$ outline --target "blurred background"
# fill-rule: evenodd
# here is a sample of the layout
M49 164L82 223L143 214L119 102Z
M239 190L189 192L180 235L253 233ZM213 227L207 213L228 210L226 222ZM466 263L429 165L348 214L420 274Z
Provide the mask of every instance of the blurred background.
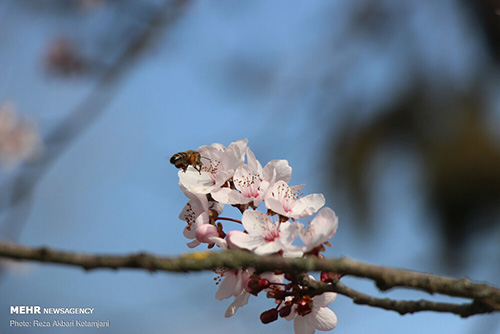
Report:
M287 159L293 169L291 185L306 183L304 194L321 192L340 218L339 229L326 256L346 256L367 262L478 280L500 286L500 84L500 0L453 0L257 1L250 2L178 0L1 0L0 9L0 239L28 245L97 253L124 253L146 251L162 255L175 255L190 251L182 234L184 223L177 218L187 200L178 187L177 170L167 161L172 154L216 142L224 144L247 137L250 147L263 165L273 159ZM90 272L62 266L2 261L0 269L0 333L70 333L75 329L26 329L9 327L9 319L28 320L36 317L9 314L10 305L39 305L43 307L94 307L94 315L85 320L110 320L110 328L81 329L87 333L292 333L292 323L281 320L265 326L259 322L260 313L274 306L270 300L254 297L229 320L222 317L231 300L215 301L214 273L176 274L99 270ZM396 313L354 304L341 295L329 306L339 317L336 333L500 333L500 316L485 315L468 318L428 312L402 316ZM380 295L370 281L346 277L343 282L366 293L400 299L460 300L400 290ZM237 217L237 212L227 208L224 216ZM64 315L64 320L82 317ZM57 319L46 315L41 320Z

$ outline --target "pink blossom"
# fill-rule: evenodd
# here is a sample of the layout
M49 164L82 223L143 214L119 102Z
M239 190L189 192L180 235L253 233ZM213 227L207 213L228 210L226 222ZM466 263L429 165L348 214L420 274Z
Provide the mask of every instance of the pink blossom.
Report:
M243 164L248 140L244 139L232 143L226 148L220 144L213 144L209 146L202 146L196 151L200 152L202 165L200 173L193 168L189 168L185 171L178 171L180 182L188 191L199 194L207 194L219 189L223 185L234 175L235 170Z
M219 289L216 294L216 299L221 300L229 298L232 296L236 297L227 309L225 313L225 317L228 318L235 314L239 308L247 304L250 296L249 292L245 291L244 284L254 272L253 267L246 270L228 270L222 271L221 276L224 278L219 287ZM284 279L284 275L282 274L277 275L273 272L263 272L260 276L272 283L283 283ZM267 291L268 289L263 290Z
M285 317L286 320L294 320L294 334L314 334L316 329L323 331L329 331L335 328L337 324L337 317L335 313L327 307L332 302L336 299L337 294L332 292L326 292L312 298L312 308L307 314L301 315L296 304L293 306L293 310L289 316ZM311 276L308 276L312 279L315 279Z
M303 251L307 252L320 245L326 242L334 236L337 230L338 226L338 219L333 210L327 207L325 207L319 211L313 220L311 221L307 230L302 226L299 236L305 245Z
M226 318L230 317L236 313L237 309L247 304L250 294L244 290L243 284L253 272L253 269L247 270L238 270L226 270L221 272L221 276L225 278L222 281L216 294L216 299L221 300L229 298L233 295L235 298L228 308L225 313Z
M213 210L219 214L223 212L224 204L211 201L209 202L206 195L199 195L190 192L180 184L181 189L190 200L183 209L179 216L180 219L186 221L187 225L184 229L183 234L187 239L195 239L188 243L188 247L193 248L199 245L201 242L196 239L196 231L199 226L210 223L210 211Z
M266 208L267 208L283 216L293 218L302 218L309 217L321 208L325 204L325 200L323 194L311 194L301 198L299 195L300 190L305 186L303 185L290 187L285 181L276 181L266 196L265 200Z
M259 211L247 210L243 213L242 224L248 233L240 233L233 235L229 240L238 247L249 250L258 255L272 254L282 250L286 250L291 244L297 235L298 229L297 225L286 222L281 223L277 222L273 222L269 216Z
M251 150L247 147L247 156L248 164L239 167L235 172L233 178L234 185L236 189L232 189L228 187L220 188L212 192L213 198L221 203L230 204L246 204L252 202L254 206L258 206L264 199L269 188L270 184L274 184L277 180L289 180L291 175L291 168L286 160L274 160L268 163L263 169L259 161L255 157Z

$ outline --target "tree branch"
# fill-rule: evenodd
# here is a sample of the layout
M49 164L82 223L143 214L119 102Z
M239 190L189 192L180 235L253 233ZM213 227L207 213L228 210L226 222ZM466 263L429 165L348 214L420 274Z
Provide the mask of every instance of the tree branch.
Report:
M327 292L335 292L351 298L355 304L364 305L380 308L387 310L395 311L402 315L423 311L430 311L448 313L453 313L465 318L477 314L491 313L499 310L489 306L479 300L475 300L470 303L459 304L439 302L435 302L422 299L417 301L401 300L395 300L387 298L379 298L368 295L348 287L341 282L337 282L333 285L313 280L303 276L302 284L313 288L313 295L318 295Z
M425 300L411 301L376 298L350 288L339 282L329 284L308 279L306 275L299 275L300 284L310 287L312 295L317 295L327 291L336 292L352 299L354 303L392 310L402 314L424 311L447 312L466 317L476 314L496 312L500 311L500 289L483 283L476 283L464 278L456 279L418 272L372 265L345 258L328 259L308 258L284 258L280 256L258 256L248 252L236 250L217 252L195 252L177 257L163 257L145 253L137 253L126 255L100 255L54 250L48 247L33 248L12 243L0 242L0 257L67 265L80 267L86 270L99 269L145 269L149 271L186 272L216 269L221 267L232 269L251 267L260 272L279 270L286 272L299 274L314 271L325 271L365 278L373 280L382 292L395 287L416 289L427 292L471 299L471 303L459 304L435 302Z

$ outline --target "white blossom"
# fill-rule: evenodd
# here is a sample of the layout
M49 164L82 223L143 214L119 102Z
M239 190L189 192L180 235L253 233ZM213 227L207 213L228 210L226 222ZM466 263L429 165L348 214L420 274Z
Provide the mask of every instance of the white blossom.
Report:
M188 243L188 247L193 248L199 245L201 242L196 239L196 231L198 227L204 224L208 224L210 221L210 210L214 210L219 214L223 212L224 204L211 201L209 202L206 195L195 194L190 192L180 184L181 189L190 200L183 209L179 215L180 220L186 221L187 225L184 229L183 234L187 239L195 239Z
M221 300L229 298L233 295L235 298L228 308L225 313L226 318L230 317L236 313L237 309L247 304L250 294L244 290L243 284L253 272L253 269L247 270L238 270L226 270L221 272L221 276L225 278L222 281L216 294L216 299Z
M304 249L302 249L303 252L307 252L320 245L326 242L334 236L337 230L338 224L338 219L333 210L327 207L320 210L315 217L309 224L309 226L307 230L302 226L299 236L304 243Z
M325 200L323 194L312 194L302 197L299 196L299 192L305 185L294 186L290 187L285 181L280 180L275 183L274 184L268 193L265 199L266 208L267 208L283 216L293 218L305 218L310 216L316 212L325 204Z
M336 299L337 294L332 292L326 292L312 298L312 308L309 313L303 315L299 314L297 305L293 305L292 311L289 316L285 317L286 320L294 320L294 334L314 334L316 330L329 331L335 328L337 324L337 315L330 309L326 307ZM309 277L314 280L312 276Z
M247 157L248 163L238 168L235 172L233 177L234 189L227 187L219 188L212 192L213 198L221 203L230 204L246 204L252 202L255 208L264 200L270 185L275 183L278 179L288 181L291 175L291 168L286 160L274 160L270 162L263 168L251 150L247 147Z
M259 211L247 210L243 213L242 222L243 226L248 233L242 233L234 234L229 240L238 247L249 250L258 255L272 254L288 248L296 237L298 233L298 228L296 224L292 224L288 222L273 222L269 216Z
M200 154L202 163L201 172L196 171L194 168L189 168L185 171L178 171L180 182L189 192L200 194L207 194L217 190L229 180L234 174L235 170L243 164L247 145L247 139L231 143L227 148L220 144L213 144L209 146L202 146L197 150Z

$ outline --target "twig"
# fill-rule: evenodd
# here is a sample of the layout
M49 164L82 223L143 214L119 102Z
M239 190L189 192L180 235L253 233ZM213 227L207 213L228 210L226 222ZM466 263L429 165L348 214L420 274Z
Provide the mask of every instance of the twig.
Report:
M208 270L224 267L234 269L245 267L255 268L257 272L280 270L286 272L299 274L314 271L326 271L366 278L374 280L379 288L383 286L382 290L395 287L402 287L416 289L432 293L439 293L445 295L472 299L472 303L458 304L434 302L425 300L409 301L376 298L362 293L348 287L341 283L327 284L306 279L307 275L300 275L302 284L310 287L312 296L328 291L336 292L353 299L354 303L396 311L402 314L424 311L447 312L465 317L477 314L500 311L500 289L486 284L475 283L467 279L454 279L430 274L372 265L345 258L327 259L305 258L285 258L278 256L259 256L243 251L232 250L221 252L196 252L176 257L163 257L145 253L138 253L126 255L101 255L59 251L47 247L35 248L0 241L0 257L21 260L26 260L75 266L88 270L95 269L145 269L149 271L186 272Z
M430 311L448 313L453 313L465 318L473 315L480 314L491 313L499 310L488 305L478 300L475 300L469 303L457 304L453 303L435 302L422 299L417 301L403 300L395 300L387 298L379 298L368 295L346 286L342 282L337 282L333 284L328 284L304 278L301 283L314 289L312 295L318 295L324 292L335 292L351 298L355 304L364 305L380 308L387 310L395 311L402 315L425 311Z

